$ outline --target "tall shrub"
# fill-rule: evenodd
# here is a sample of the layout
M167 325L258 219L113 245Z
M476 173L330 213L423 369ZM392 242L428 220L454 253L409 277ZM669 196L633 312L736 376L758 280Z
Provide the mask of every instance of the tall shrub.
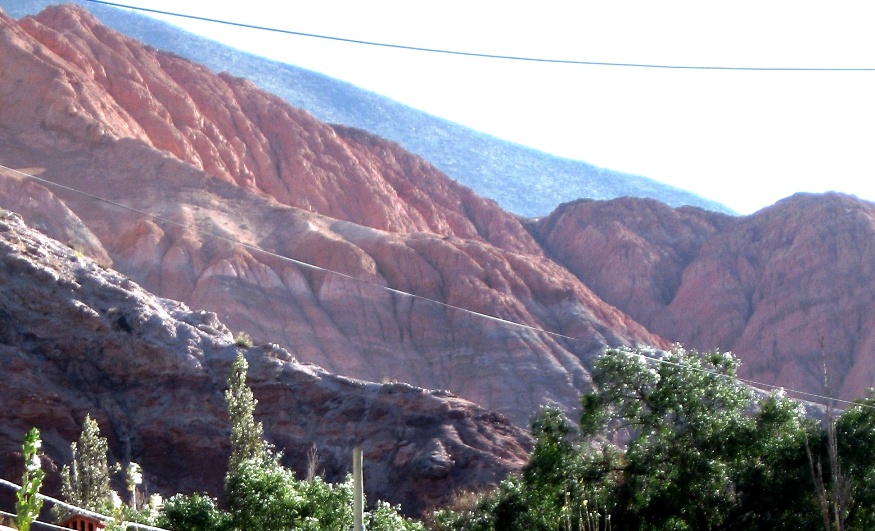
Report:
M110 485L111 475L117 471L117 467L111 467L108 462L108 443L106 438L102 437L96 420L87 415L78 442L71 443L72 463L63 467L61 473L61 495L69 503L90 510L107 514L113 510L113 492ZM62 511L58 511L56 517L63 518L68 515Z
M20 531L29 531L31 524L37 519L44 501L38 496L45 474L41 467L39 452L41 441L38 429L34 427L29 430L25 436L22 448L25 466L22 478L21 489L17 492L16 515L16 523Z
M251 459L261 459L265 457L267 452L263 438L263 428L261 423L256 423L254 419L254 411L257 403L250 388L246 384L246 379L248 368L248 363L242 353L237 356L232 366L232 370L228 380L228 388L225 394L231 426L230 442L232 447L229 462L229 475L235 471L244 461Z

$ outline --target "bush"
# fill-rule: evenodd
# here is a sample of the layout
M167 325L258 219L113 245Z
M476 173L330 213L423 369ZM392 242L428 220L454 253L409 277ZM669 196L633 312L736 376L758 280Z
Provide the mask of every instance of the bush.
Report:
M229 516L218 508L216 500L206 494L194 494L190 496L178 494L165 501L162 513L158 520L158 526L176 531L223 531L228 528Z
M252 340L248 334L244 332L239 332L234 339L234 345L243 348L252 348L254 344Z
M228 499L229 521L232 528L265 531L296 529L308 531L337 530L351 529L353 523L353 485L351 475L343 483L331 484L318 477L308 480L297 480L293 471L287 469L276 463L257 459L250 459L241 463L227 478L226 491ZM373 511L365 514L366 528L370 531L420 531L424 529L420 523L406 519L399 514L399 508L379 501Z

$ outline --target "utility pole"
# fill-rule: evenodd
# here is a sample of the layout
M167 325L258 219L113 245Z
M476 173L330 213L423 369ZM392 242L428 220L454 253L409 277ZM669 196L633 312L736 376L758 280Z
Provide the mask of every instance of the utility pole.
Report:
M353 465L354 487L353 500L354 522L354 527L353 531L364 531L363 520L363 482L362 459L362 451L360 447L353 448Z

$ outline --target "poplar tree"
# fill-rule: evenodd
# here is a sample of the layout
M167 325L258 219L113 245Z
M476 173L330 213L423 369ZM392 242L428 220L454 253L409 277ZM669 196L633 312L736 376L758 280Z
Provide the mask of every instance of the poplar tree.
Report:
M78 442L71 443L73 459L72 464L63 466L61 473L61 492L64 499L71 504L97 512L110 512L113 507L113 492L110 486L111 475L117 470L108 464L108 443L106 438L102 437L96 420L87 415ZM68 514L56 514L60 519Z
M242 353L237 356L232 366L231 373L228 380L228 389L225 393L231 427L230 443L232 448L229 463L229 476L238 469L242 462L251 459L266 457L267 453L263 440L263 428L261 423L256 423L254 419L254 410L257 403L250 388L246 384L246 377L248 369L248 363Z

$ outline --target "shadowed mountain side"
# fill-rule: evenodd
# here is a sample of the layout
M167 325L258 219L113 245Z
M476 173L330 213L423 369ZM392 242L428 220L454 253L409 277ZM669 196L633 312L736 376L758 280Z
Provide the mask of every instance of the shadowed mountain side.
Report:
M288 352L273 344L247 349L235 346L232 334L212 313L191 311L178 302L156 298L119 273L103 268L62 245L24 226L19 217L5 212L0 215L0 364L4 377L3 410L0 414L0 476L20 476L20 457L16 456L24 431L33 425L41 429L53 493L57 496L57 470L69 461L69 442L77 439L85 414L92 414L109 440L112 460L135 460L144 467L147 489L165 494L199 491L221 492L229 451L229 426L222 393L235 355L244 350L250 365L248 381L258 402L256 418L264 423L266 437L284 451L286 461L302 472L306 467L308 449L314 445L318 452L318 469L330 480L341 480L350 469L352 448L358 444L364 449L367 495L399 504L412 515L447 501L455 489L491 486L524 463L531 444L529 437L502 417L444 392L433 392L403 384L377 384L335 376L316 366L298 363Z
M490 136L411 108L390 99L315 72L251 55L194 35L168 24L128 11L81 2L106 25L160 49L170 51L219 71L224 71L250 79L259 86L312 113L320 120L366 130L399 143L412 152L421 155L454 179L485 197L494 199L505 209L523 216L536 217L546 215L561 203L581 198L608 199L623 196L651 197L674 206L689 204L712 210L731 213L725 206L697 195L644 177L602 168L583 162L558 157ZM47 0L0 0L0 7L16 18L37 12L52 3Z
M600 203L586 201L565 205L535 226L549 256L566 265L595 293L662 336L692 348L732 350L742 361L741 375L760 382L825 395L823 365L825 360L833 395L845 399L860 399L875 382L875 236L875 205L849 196L831 193L823 195L798 194L747 217L734 218L692 209L672 209L654 202L626 199Z

